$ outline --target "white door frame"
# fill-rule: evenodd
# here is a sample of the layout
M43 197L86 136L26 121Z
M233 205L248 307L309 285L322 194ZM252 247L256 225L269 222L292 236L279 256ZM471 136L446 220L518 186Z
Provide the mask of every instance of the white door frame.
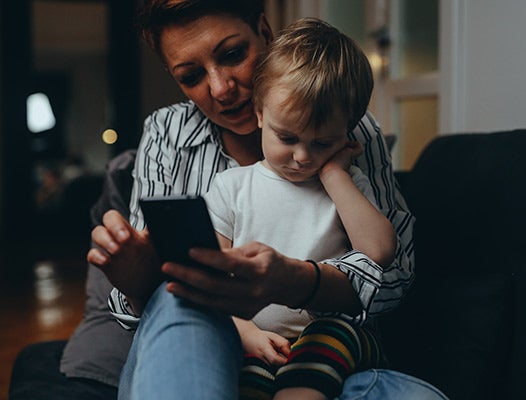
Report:
M466 124L466 111L465 107L466 89L463 76L465 76L466 62L464 51L464 46L466 38L465 28L466 2L462 0L442 0L439 7L440 45L440 69L441 73L439 107L439 134L446 134L464 131Z

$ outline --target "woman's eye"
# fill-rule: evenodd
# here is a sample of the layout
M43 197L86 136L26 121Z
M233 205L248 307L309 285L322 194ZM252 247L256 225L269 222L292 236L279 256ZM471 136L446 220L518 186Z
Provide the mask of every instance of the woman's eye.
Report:
M243 61L246 57L246 52L245 47L237 47L225 52L222 56L222 62L229 65L234 65L238 64Z
M184 75L179 78L178 82L182 85L189 87L196 86L199 82L202 74L198 71L194 72L192 72Z

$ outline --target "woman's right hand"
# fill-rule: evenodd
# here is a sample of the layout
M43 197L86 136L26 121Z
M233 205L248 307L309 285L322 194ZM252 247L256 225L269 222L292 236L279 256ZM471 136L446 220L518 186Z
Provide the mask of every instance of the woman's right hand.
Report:
M102 224L94 228L91 235L93 246L88 252L87 257L88 261L103 271L111 283L125 295L136 312L140 313L150 296L163 279L162 273L160 268L161 264L151 243L147 229L140 231L135 230L121 214L113 209L103 215Z
M311 295L316 281L316 272L311 263L285 256L269 246L258 242L251 242L229 249L217 250L198 248L191 249L190 256L196 261L212 269L200 268L169 262L162 264L162 271L173 279L166 286L168 292L206 307L210 307L247 320L252 319L256 313L271 303L284 305L295 308ZM318 311L335 311L355 315L361 312L362 306L345 273L331 266L327 266L319 264L321 275L320 286L316 291L316 295L309 307Z

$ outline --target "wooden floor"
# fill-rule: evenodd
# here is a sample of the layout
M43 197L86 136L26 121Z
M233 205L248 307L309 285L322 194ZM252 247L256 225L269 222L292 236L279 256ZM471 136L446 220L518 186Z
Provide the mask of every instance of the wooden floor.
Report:
M35 342L68 338L82 317L85 299L84 285L86 269L85 255L86 247L78 241L73 243L65 243L59 248L51 249L47 246L33 246L30 250L24 245L25 252L19 257L10 257L9 263L3 257L0 271L2 275L0 282L0 400L6 400L13 361L20 350L27 345ZM18 268L17 273L7 273L13 268ZM13 260L18 258L27 260L19 262Z

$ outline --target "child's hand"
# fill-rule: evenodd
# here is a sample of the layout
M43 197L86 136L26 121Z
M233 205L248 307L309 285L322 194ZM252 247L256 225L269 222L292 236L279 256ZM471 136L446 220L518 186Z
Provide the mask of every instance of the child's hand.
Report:
M363 146L360 142L356 141L349 141L344 147L333 155L322 167L319 172L320 176L324 174L333 169L348 171L350 168L354 160L363 154L364 150Z
M256 330L252 330L249 336L243 338L243 345L246 352L255 356L264 361L270 365L275 365L279 366L285 364L290 353L290 344L288 340L275 333L258 329Z

